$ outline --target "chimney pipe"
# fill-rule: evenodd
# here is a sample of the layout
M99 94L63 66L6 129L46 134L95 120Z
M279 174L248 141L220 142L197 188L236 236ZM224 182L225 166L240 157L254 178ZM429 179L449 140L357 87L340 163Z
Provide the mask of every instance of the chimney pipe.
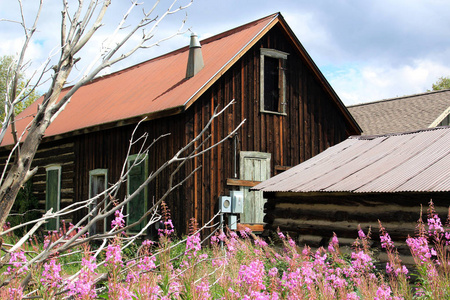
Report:
M198 36L194 33L192 33L190 39L189 54L186 73L186 78L190 78L197 74L204 66L203 58L201 48L200 41L199 43Z

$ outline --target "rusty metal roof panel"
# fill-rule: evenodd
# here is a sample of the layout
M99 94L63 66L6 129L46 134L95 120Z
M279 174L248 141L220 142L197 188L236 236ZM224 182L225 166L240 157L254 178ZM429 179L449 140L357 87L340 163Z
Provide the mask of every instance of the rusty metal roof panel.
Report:
M267 28L275 24L279 14L274 14L201 41L203 57L205 66L195 77L185 79L189 48L187 46L175 51L128 68L96 79L91 83L80 88L74 95L66 107L49 127L46 132L46 136L52 136L81 129L146 115L176 108L184 109L187 101L197 95L206 84L215 78L217 74L231 64L232 59L242 52ZM17 128L20 133L32 119L18 117ZM38 100L23 112L21 116L31 116L37 111ZM6 135L1 145L7 145L12 143L12 135ZM67 90L62 93L62 97Z
M450 127L439 127L441 128L430 129L413 132L375 136L361 136L351 137L345 141L328 149L319 155L293 168L258 185L254 189L269 192L295 192L299 193L320 192L378 193L385 192L439 192L450 191Z

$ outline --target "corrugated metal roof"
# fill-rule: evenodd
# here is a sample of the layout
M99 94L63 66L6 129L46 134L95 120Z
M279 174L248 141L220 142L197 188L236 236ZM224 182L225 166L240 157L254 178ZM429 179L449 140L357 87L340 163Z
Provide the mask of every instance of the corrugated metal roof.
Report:
M341 192L364 193L399 192L439 192L450 191L450 126L412 132L373 136L353 136L316 156L254 187L254 189L266 192L296 192L300 193L319 192Z
M430 126L436 121L441 121L441 118L445 117L445 112L449 113L450 105L450 90L441 90L418 94L405 96L389 99L349 106L347 107L362 129L364 135L384 134L398 132L403 132L428 128L438 125Z
M243 52L261 33L265 29L276 24L279 14L277 13L201 41L203 56L205 67L195 76L189 79L185 79L189 48L187 46L178 50L112 74L96 79L91 83L80 88L74 95L67 106L49 127L46 132L46 136L52 136L94 126L145 115L176 108L184 109L190 100L200 93L207 83L212 81L218 73L226 68L238 54ZM21 118L21 116L29 116L34 114L40 101L38 100L23 112L16 120L17 132L22 132L26 125L30 122L31 118ZM12 144L12 135L5 135L2 145Z

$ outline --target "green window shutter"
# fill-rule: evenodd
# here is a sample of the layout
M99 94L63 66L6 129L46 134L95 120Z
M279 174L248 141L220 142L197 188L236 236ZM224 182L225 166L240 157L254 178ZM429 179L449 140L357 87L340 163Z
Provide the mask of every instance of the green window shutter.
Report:
M53 212L59 210L60 194L60 167L51 167L47 168L46 191L46 211L53 207ZM59 218L53 218L55 219L50 219L46 225L46 230L57 230L59 226Z
M127 211L128 215L128 224L134 223L140 219L147 209L147 187L145 187L137 196L128 203ZM147 157L137 165L133 166L129 172L128 177L128 195L132 194L143 184L147 177L147 170L148 162ZM138 232L145 226L146 222L142 222L131 229L131 232ZM133 164L137 158L132 156L129 161L129 167Z

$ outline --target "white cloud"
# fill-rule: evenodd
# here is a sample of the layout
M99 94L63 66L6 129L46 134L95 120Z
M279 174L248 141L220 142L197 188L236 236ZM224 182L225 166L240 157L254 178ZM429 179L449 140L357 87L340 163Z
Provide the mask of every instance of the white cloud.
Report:
M450 75L450 67L444 66L439 63L429 60L417 60L411 65L387 66L369 65L345 67L324 73L337 93L345 104L348 105L377 100L425 92L430 89L432 84L441 76L445 76Z

